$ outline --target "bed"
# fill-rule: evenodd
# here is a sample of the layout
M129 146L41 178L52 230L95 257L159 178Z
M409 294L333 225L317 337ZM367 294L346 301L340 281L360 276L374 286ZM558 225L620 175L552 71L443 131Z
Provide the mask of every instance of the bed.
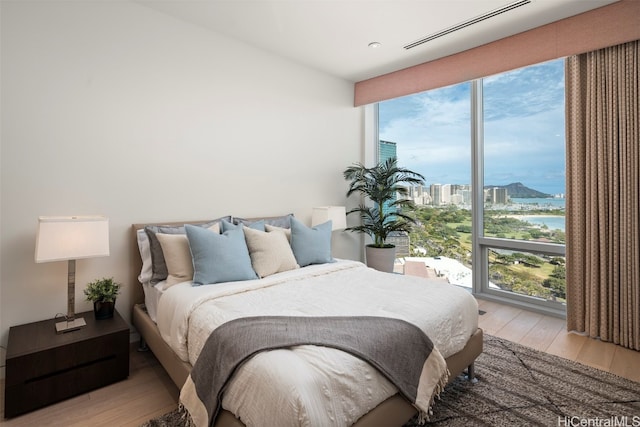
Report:
M159 224L134 224L132 228L137 249L132 263L144 290L145 302L133 306L132 322L141 336L141 342L153 352L178 388L184 385L210 332L231 320L247 316L361 316L384 316L402 319L417 325L426 332L445 358L451 380L464 373L473 378L473 361L482 351L482 330L477 327L477 304L467 290L421 278L377 272L356 261L331 259L295 268L287 267L274 272L256 264L261 273L247 280L223 280L214 285L192 286L200 271L184 272L174 266L184 254L186 236L185 221ZM291 388L293 415L281 414L277 416L304 419L286 424L280 418L276 421L260 420L261 425L312 425L402 426L416 414L416 408L362 360L337 350L310 346L299 346L294 349L263 352L243 365L236 373L226 390L215 426L238 427L255 424L257 415L267 407L279 407L280 397L272 393L274 381L286 381L287 364L301 359L312 362L314 370L339 372L333 376L323 374L321 387L331 402L309 411L327 410L333 414L326 422L313 421L313 414L299 414L301 402L309 397L298 397L303 386L285 383L281 388ZM204 235L201 229L220 234L222 224L237 224L245 232L250 255L258 254L262 240L275 238L274 233L288 232L287 241L292 247L291 227L297 237L303 226L290 215L256 220L226 217L213 220L188 222L188 231ZM167 279L151 281L149 263L151 248L142 246L140 240L151 234L145 228L159 233L164 245L156 240L154 250L167 249L165 263L173 268ZM355 396L354 390L362 391L366 398ZM256 224L259 231L246 230ZM426 309L425 301L431 301L430 308Z

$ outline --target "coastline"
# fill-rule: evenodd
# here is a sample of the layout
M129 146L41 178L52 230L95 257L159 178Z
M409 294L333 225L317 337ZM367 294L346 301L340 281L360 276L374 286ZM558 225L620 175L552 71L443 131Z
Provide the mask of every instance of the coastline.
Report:
M564 216L562 215L539 214L531 214L524 213L520 214L507 214L502 216L505 217L517 219L519 219L523 217L536 218L564 218Z
M516 219L529 223L533 226L538 227L542 227L546 225L548 229L554 230L558 230L565 231L565 215L535 214L517 214L513 213L511 214L504 215L505 218L509 218Z

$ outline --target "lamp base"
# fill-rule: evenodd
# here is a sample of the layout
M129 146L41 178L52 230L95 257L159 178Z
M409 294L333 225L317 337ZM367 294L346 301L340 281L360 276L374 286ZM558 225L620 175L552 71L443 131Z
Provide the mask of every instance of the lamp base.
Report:
M85 320L81 317L68 321L67 320L60 322L56 323L55 328L56 326L56 334L60 334L73 331L80 329L86 325Z

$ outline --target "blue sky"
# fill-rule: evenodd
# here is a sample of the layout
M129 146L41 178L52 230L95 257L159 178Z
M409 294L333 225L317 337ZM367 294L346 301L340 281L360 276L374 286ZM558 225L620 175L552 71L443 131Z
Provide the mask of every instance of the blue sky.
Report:
M530 188L552 194L565 192L564 85L564 63L561 59L484 78L485 185L503 185L520 181ZM379 130L381 139L396 142L400 165L424 174L427 185L432 183L469 184L471 173L470 118L470 82L425 92L380 103Z

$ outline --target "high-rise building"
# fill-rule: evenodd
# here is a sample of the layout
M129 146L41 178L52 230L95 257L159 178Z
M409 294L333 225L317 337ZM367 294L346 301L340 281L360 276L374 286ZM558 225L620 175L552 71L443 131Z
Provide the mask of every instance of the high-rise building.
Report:
M378 157L379 162L383 162L392 157L397 157L397 143L383 140L379 140Z
M494 187L489 190L489 196L492 204L506 204L508 199L507 189L505 188Z
M437 206L441 205L442 201L442 195L441 197L442 189L442 185L440 184L431 184L430 189L430 193L433 206Z
M410 243L409 234L402 232L393 232L386 240L387 243L394 244L396 247L396 257L410 256ZM383 162L390 158L395 157L397 158L397 146L395 142L380 140L378 150L378 161ZM395 208L393 208L387 204L382 208L385 213L391 212L395 212ZM414 199L413 188L408 187L409 199Z
M378 155L378 160L380 163L384 162L390 158L395 157L397 158L397 144L394 142L382 140L379 140ZM395 212L396 210L390 206L390 202L387 202L383 207L383 211L386 215L386 213Z
M449 197L451 197L450 203L454 205L460 205L464 203L463 195L461 194L453 194Z
M440 191L441 198L441 204L442 204L446 205L451 204L451 196L453 193L453 189L451 184L445 184L441 186L441 193Z
M472 193L471 191L467 189L464 189L460 191L463 199L463 204L470 205L472 202Z

